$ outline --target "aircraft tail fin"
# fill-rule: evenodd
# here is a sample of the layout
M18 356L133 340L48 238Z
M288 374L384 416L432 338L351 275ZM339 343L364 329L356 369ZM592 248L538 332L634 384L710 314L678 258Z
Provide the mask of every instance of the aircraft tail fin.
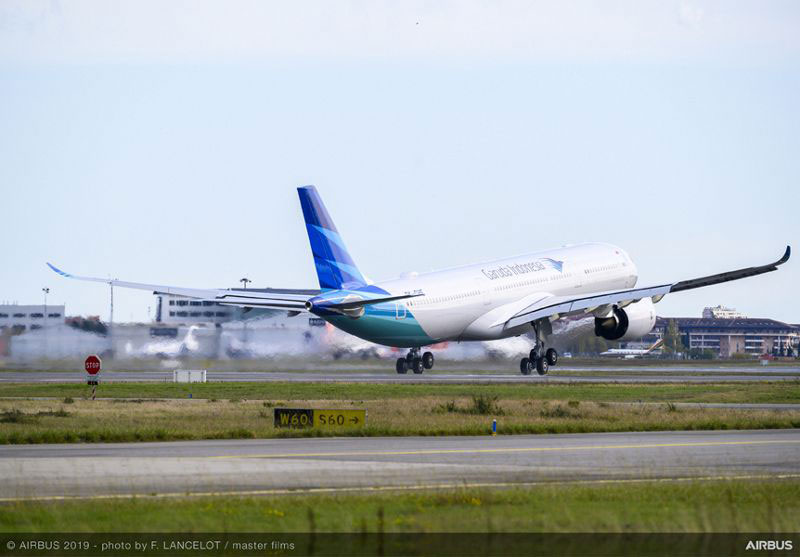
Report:
M647 349L647 353L651 352L659 347L664 343L664 339L662 338L660 339L659 339L652 345Z
M358 288L366 285L367 281L357 268L314 186L298 187L298 192L320 286L324 290L336 290L346 288Z

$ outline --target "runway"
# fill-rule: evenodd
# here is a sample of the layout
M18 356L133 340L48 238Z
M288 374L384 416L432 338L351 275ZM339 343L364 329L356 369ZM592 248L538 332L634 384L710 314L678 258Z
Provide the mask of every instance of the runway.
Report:
M800 430L763 430L749 431L661 432L461 437L328 438L249 440L221 440L151 443L35 445L9 445L0 447L0 499L94 497L141 495L178 496L226 493L264 495L292 492L343 492L360 490L421 489L466 486L504 487L554 482L599 482L671 479L756 478L800 477Z
M411 374L399 375L392 370L374 371L207 371L208 382L239 382L366 383L480 384L513 383L610 383L662 383L667 382L712 383L738 381L795 381L800 379L800 367L783 367L766 370L762 368L685 368L647 366L636 370L628 369L621 371L604 368L573 368L559 367L546 376L524 376L510 370L506 372L474 372L428 371L419 375ZM85 372L38 371L0 371L0 383L46 383L85 382ZM103 382L172 382L172 371L103 371L101 377Z

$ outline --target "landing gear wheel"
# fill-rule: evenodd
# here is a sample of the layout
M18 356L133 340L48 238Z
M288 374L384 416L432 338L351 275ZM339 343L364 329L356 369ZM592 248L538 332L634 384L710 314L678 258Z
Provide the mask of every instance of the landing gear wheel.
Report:
M434 356L430 351L423 353L422 357L423 367L426 369L432 369L434 366Z
M533 368L533 364L529 358L522 358L520 365L520 370L523 375L530 375Z
M549 369L549 365L546 357L536 359L536 367L538 374L543 376L547 374Z
M408 369L407 363L405 358L399 358L396 363L396 370L398 374L406 374Z
M556 366L558 359L558 353L554 348L550 348L545 352L545 357L547 361L550 366Z
M533 362L535 362L539 357L539 349L537 348L532 348L529 354L529 359Z
M412 362L412 369L415 374L422 374L424 370L423 360L420 358L414 358Z

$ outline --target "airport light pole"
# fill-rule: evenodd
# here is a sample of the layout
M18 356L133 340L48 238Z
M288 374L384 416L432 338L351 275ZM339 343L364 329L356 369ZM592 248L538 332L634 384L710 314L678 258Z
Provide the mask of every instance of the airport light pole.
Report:
M110 350L109 353L112 360L114 356L114 349L113 326L114 304L113 285L113 281L109 279L110 293L110 305L109 324L108 328L109 346Z
M46 326L47 310L47 296L50 290L49 287L43 287L42 290L44 294L44 308L45 324Z
M247 321L245 317L244 313L242 313L243 327L243 344L246 349L248 333L247 326ZM240 279L240 281L243 285L243 288L246 289L247 288L247 284L253 282L248 278L245 277Z

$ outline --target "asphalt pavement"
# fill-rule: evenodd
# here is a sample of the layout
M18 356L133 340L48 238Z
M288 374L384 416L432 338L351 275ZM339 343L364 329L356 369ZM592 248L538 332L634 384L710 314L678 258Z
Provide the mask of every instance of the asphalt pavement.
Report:
M139 495L174 496L217 494L267 495L294 492L333 492L425 489L464 486L520 486L551 482L600 482L729 478L800 478L800 430L761 430L757 431L706 431L459 437L319 438L251 440L219 440L149 443L33 445L8 445L0 447L0 499L94 497Z
M773 368L768 371L757 368L720 368L704 369L649 366L641 369L610 372L609 368L570 368L558 367L545 376L536 375L524 376L513 371L488 373L427 371L419 375L413 374L399 375L392 370L351 372L345 371L296 372L286 371L208 371L207 380L211 382L279 382L324 383L340 382L357 383L411 383L440 384L497 383L562 383L566 382L595 383L654 383L673 382L712 383L736 381L800 381L800 367L787 367ZM86 372L50 371L0 371L0 383L42 383L85 382ZM100 379L105 382L169 382L173 380L171 371L103 371Z

